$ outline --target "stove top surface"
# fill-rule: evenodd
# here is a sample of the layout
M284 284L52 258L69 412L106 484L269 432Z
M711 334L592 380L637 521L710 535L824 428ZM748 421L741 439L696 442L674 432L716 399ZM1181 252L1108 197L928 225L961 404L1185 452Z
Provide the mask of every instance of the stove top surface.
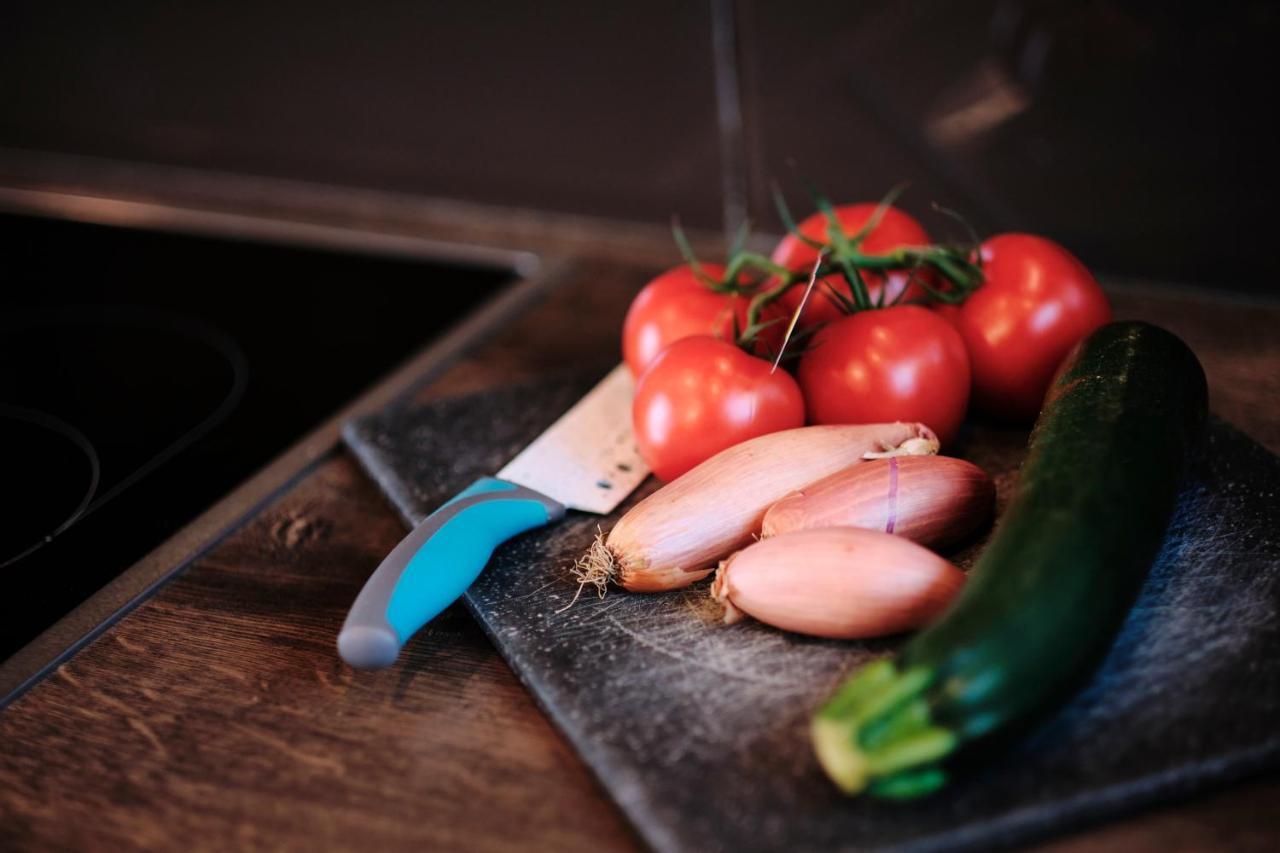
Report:
M4 270L0 292L0 466L8 510L0 534L0 661L12 654L468 312L498 292L514 275L505 269L350 254L0 214L0 253Z

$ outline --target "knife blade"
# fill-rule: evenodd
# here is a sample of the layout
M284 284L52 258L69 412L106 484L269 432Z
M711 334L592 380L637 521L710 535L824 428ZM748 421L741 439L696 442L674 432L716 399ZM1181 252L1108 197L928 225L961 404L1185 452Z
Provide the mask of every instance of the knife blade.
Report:
M561 519L568 508L598 514L609 514L650 472L636 450L631 422L632 378L626 365L619 365L493 477L481 477L418 524L380 564L357 596L338 636L339 655L355 668L374 669L391 665L410 636L461 596L480 574L498 544L523 532Z

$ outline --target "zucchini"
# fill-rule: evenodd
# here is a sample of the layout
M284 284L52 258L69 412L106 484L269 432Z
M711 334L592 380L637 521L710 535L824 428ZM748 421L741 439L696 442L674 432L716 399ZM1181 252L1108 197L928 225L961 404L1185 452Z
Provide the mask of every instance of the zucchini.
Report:
M970 574L965 590L940 621L912 639L894 658L878 660L856 671L815 715L811 730L815 751L826 773L846 792L904 798L924 794L946 783L944 763L957 749L1044 709L1090 674L1112 644L1161 545L1177 499L1185 459L1201 435L1208 410L1204 372L1191 350L1173 334L1147 323L1125 322L1104 326L1082 342L1058 374L1032 435L1016 494Z

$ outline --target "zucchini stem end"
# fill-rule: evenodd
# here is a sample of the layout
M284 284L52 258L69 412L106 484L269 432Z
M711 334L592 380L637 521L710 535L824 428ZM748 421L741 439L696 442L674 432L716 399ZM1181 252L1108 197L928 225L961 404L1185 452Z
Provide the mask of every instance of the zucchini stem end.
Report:
M828 777L845 793L853 796L865 790L874 796L896 799L916 797L937 789L945 783L945 773L936 765L959 745L959 737L949 729L932 724L924 693L933 680L933 672L917 666L900 672L894 662L880 660L858 670L812 720L811 738L816 757Z

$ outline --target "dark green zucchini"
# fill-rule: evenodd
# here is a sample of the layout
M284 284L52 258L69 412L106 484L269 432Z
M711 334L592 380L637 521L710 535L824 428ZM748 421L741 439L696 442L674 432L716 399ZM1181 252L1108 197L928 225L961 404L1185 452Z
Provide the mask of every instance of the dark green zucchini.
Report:
M1186 457L1201 435L1208 408L1204 374L1192 351L1172 333L1146 323L1126 322L1107 325L1085 339L1056 379L1034 430L1015 496L977 562L960 597L940 621L912 639L895 658L875 662L858 670L815 716L812 729L815 750L827 774L846 792L906 798L930 791L945 783L944 760L960 747L1045 708L1095 668L1112 643L1160 547L1177 498Z

